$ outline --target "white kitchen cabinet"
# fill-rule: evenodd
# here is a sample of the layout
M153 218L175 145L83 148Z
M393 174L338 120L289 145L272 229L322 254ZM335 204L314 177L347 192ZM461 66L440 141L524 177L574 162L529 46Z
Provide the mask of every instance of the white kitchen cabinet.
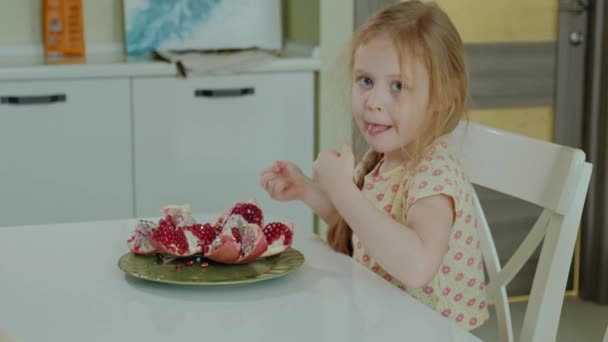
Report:
M297 164L309 175L314 157L314 72L279 72L267 73L179 78L138 78L133 81L134 146L135 174L135 211L137 217L158 216L160 207L166 204L191 204L194 212L216 213L226 210L236 201L255 198L268 216L295 221L298 228L312 231L313 214L302 203L278 203L270 199L258 183L260 171L277 159L291 160Z
M42 224L107 219L129 218L133 216L132 153L131 142L130 79L119 79L24 81L0 81L0 226L31 224Z

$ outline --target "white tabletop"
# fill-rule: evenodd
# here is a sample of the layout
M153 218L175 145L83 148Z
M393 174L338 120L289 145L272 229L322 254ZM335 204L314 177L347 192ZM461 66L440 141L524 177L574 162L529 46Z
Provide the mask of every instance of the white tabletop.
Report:
M126 240L133 229L134 220L0 228L0 337L7 336L18 341L312 341L473 341L479 340L347 257L333 252L320 240L313 235L297 231L294 246L305 255L306 261L300 269L284 277L243 286L209 288L172 285L149 282L125 276L116 265L119 257L127 252Z

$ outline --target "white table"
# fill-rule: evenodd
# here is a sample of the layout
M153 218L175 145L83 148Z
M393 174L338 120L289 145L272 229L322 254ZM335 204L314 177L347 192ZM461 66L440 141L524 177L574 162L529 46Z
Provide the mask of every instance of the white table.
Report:
M294 273L277 279L243 286L210 288L169 285L138 280L125 275L117 266L117 259L127 251L126 240L133 229L134 220L0 228L0 341L4 335L19 341L333 341L480 341L347 257L333 252L315 236L297 231L294 246L306 256L305 264Z

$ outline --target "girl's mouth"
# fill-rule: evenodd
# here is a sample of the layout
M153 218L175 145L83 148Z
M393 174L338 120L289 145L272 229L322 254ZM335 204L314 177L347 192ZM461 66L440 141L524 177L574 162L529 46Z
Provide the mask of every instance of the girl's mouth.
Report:
M378 124L368 123L367 126L367 133L371 136L378 136L393 127L391 126Z

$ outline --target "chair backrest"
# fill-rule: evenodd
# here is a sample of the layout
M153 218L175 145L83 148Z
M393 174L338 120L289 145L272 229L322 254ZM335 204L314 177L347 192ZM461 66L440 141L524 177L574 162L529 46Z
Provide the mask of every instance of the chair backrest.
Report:
M475 206L480 219L479 231L481 247L488 276L487 292L490 300L494 302L497 316L499 341L514 341L506 287L534 252L539 244L544 241L536 270L519 341L555 341L569 271L592 168L591 164L585 162L585 153L579 150L491 128L463 120L451 136L454 145L459 149L465 169L471 182L541 206L544 210L532 229L504 267L500 264L492 235L478 198L475 195Z

